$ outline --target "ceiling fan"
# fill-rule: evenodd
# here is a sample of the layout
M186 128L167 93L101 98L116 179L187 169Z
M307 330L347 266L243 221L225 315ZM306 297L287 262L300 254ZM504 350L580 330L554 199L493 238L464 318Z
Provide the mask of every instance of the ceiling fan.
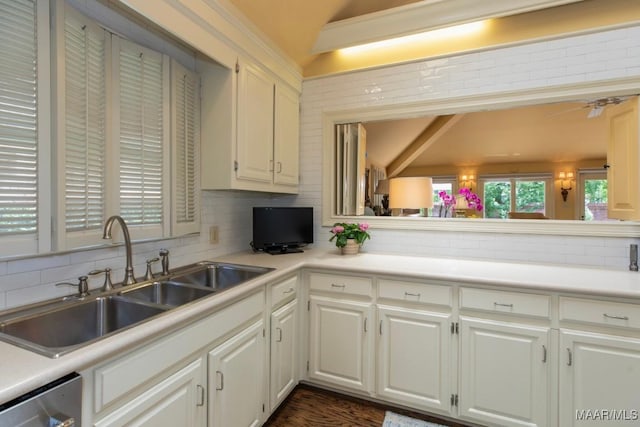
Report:
M607 105L618 105L626 100L631 96L624 96L622 97L606 97L588 101L582 106L569 109L553 114L553 116L556 116L579 110L586 109L590 109L587 115L588 119L599 117L602 113Z

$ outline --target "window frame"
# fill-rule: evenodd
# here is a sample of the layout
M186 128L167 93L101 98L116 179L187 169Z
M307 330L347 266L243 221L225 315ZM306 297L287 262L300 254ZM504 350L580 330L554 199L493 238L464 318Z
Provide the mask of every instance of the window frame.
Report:
M554 183L552 174L548 173L542 173L538 174L519 174L497 175L481 175L478 179L478 195L485 206L484 188L486 182L491 182L510 181L510 212L517 212L516 207L516 183L519 181L544 181L545 185L544 215L553 217L555 211L553 193ZM486 218L486 209L483 213L483 218Z

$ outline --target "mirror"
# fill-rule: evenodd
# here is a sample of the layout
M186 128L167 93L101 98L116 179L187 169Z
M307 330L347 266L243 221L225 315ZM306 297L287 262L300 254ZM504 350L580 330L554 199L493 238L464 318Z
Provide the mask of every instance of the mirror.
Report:
M385 176L431 176L434 180L434 189L439 181L451 180L453 193L464 187L478 193L485 203L483 191L487 182L500 181L506 177L516 179L512 183L515 187L520 179L533 178L545 180L543 216L550 221L525 221L509 218L509 212L520 209L505 208L502 216L485 217L483 213L458 223L458 218L395 217L369 216L367 222L381 228L556 234L569 235L636 236L637 223L613 220L601 221L600 217L580 206L586 181L580 180L598 179L601 191L606 182L605 166L607 155L607 108L630 97L635 89L626 82L621 81L599 86L573 85L562 89L548 88L519 92L475 96L409 104L370 107L356 111L337 111L324 113L324 159L335 168L335 126L347 123L361 123L366 132L366 171L368 192L365 196L375 213L379 213L383 195L375 193L377 182ZM323 225L346 220L335 209L338 193L333 169L323 180ZM362 220L361 215L345 215L353 220ZM433 209L429 215L440 216ZM583 215L594 221L581 220Z

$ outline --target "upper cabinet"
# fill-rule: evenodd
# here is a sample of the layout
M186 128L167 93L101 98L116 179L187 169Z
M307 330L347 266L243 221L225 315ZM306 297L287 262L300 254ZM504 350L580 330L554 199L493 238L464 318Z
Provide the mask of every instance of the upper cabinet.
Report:
M239 60L234 70L201 61L200 71L203 76L202 135L202 189L229 189L284 193L298 193L299 115L299 93L276 78L268 71L257 63L246 60Z
M638 127L639 120L638 97L636 96L620 104L609 106L607 112L607 116L609 123L607 162L608 198L608 217L623 220L640 220L640 202L638 194L638 186L640 182L640 160L638 147L640 143Z

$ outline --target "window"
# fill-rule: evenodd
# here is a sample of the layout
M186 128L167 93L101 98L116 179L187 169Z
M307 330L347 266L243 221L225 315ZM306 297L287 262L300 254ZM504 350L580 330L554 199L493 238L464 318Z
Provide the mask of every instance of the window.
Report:
M37 252L39 248L47 248L50 243L49 212L41 207L42 203L48 201L48 191L42 191L46 182L39 177L38 172L49 173L48 158L48 120L42 120L43 112L40 103L49 101L49 84L43 84L49 80L48 57L48 4L34 0L0 0L0 55L0 151L0 238L2 242L0 255Z
M603 221L608 220L608 185L606 172L600 171L595 171L591 172L579 172L580 181L581 199L582 201L581 206L580 219L587 221Z
M58 121L62 130L57 139L65 178L57 184L64 189L64 211L60 211L59 228L65 232L58 240L58 249L71 248L101 242L101 233L97 232L103 225L107 216L117 214L125 218L133 239L165 237L199 231L199 204L197 158L199 151L199 79L197 75L175 62L176 78L170 79L170 57L109 32L65 3L64 12L64 36L57 35L65 58L57 64L61 77L57 83L66 100L60 107Z
M94 243L99 239L98 231L104 223L105 215L106 180L105 173L106 151L106 112L107 104L106 81L106 62L109 45L109 34L97 25L67 6L65 10L64 29L60 50L64 52L64 61L59 61L57 68L60 75L65 77L58 80L58 92L65 95L60 97L56 111L58 115L59 131L57 141L59 164L63 166L64 173L59 174L58 187L64 189L64 210L59 217L58 226L60 237L57 249L62 249Z
M549 214L548 193L551 187L549 176L539 176L535 177L506 177L486 178L482 179L482 186L483 194L480 196L484 203L485 218L508 218L509 212L520 212Z
M118 139L119 201L119 213L132 228L132 234L136 237L159 237L165 235L163 228L167 226L163 193L168 190L168 183L165 179L169 172L164 159L169 157L168 146L168 134L163 125L169 122L169 113L164 106L169 104L168 94L168 59L161 54L123 39L113 36L112 40L116 73L114 83L117 99L114 103L120 112L116 115L116 134Z
M433 207L430 212L430 216L435 217L444 216L444 208L442 200L439 195L440 192L443 191L448 194L453 194L454 188L455 178L451 177L432 177L433 199Z
M172 82L172 148L173 168L172 193L173 197L172 234L180 235L199 231L199 210L197 194L199 190L199 163L196 157L200 140L199 135L199 80L195 74L173 60L171 64Z
M64 250L101 242L101 229L107 216L119 213L127 221L133 238L166 237L199 231L199 165L199 77L181 65L181 77L175 79L175 96L171 98L170 57L111 33L97 22L74 9L65 1L31 0L0 0L0 104L0 256L48 252L53 249ZM120 27L120 33L143 37L144 42L175 53L177 49L148 36L146 29L127 30L131 23L114 12L104 9L97 17ZM76 4L86 13L93 11L91 4ZM189 65L189 56L177 52L182 61ZM172 171L172 156L178 164ZM173 198L177 208L171 212Z

